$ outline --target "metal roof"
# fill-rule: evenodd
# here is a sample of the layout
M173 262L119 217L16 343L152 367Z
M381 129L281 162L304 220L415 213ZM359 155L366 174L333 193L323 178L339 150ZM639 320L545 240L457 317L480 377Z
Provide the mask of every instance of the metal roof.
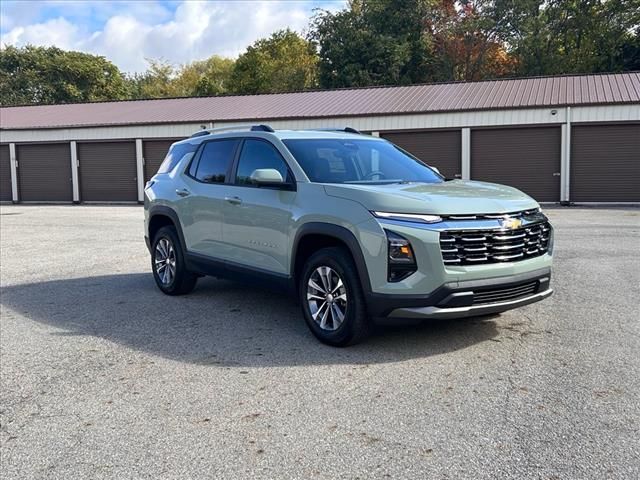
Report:
M476 82L460 82L391 87L378 87L252 95L182 98L13 107L0 108L0 129L28 129L198 122L362 116L522 108L551 107L608 104L640 103L640 72L627 73L505 79Z

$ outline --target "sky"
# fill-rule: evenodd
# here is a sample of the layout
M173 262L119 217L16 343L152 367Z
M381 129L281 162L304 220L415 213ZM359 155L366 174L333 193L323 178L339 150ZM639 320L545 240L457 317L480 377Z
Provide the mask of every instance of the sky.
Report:
M346 0L247 0L225 1L186 0L0 0L0 44L22 46L28 44L59 47L66 50L76 50L105 56L125 72L143 72L147 66L147 58L162 59L176 65L207 58L213 54L236 57L257 39L267 36L274 31L288 27L300 33L305 31L315 8L338 10L346 6Z

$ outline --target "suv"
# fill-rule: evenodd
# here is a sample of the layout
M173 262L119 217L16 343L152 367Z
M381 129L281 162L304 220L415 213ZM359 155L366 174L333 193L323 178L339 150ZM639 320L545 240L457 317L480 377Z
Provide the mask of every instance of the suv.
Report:
M276 131L264 124L202 131L172 145L157 174L145 186L145 227L154 278L161 291L172 296L189 293L203 275L255 281L266 287L280 287L298 296L307 325L320 341L336 346L352 345L366 336L373 318L406 319L441 319L493 314L538 301L551 295L550 274L554 230L535 201L515 188L482 182L447 179L434 169L390 142L354 130Z

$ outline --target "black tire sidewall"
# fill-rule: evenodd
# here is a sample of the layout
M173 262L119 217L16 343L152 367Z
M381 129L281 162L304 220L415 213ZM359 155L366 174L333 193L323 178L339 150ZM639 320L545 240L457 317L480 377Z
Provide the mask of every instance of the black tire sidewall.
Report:
M355 267L352 261L341 249L323 249L311 256L304 266L298 287L299 297L306 323L314 335L322 342L334 346L344 346L350 344L353 338L357 337L358 319L364 313L358 310L363 308L361 299L362 295L358 277L355 273ZM313 319L306 299L308 279L319 266L327 266L334 270L341 278L345 287L347 295L347 304L345 319L338 329L334 331L323 330Z
M187 274L183 255L181 245L174 227L162 227L156 234L153 240L151 254L151 263L154 279L159 289L163 292L170 295L175 295L180 293L180 287L184 278L185 274ZM163 285L157 273L155 266L155 253L158 242L164 238L168 239L173 247L176 259L176 272L172 282L168 285Z

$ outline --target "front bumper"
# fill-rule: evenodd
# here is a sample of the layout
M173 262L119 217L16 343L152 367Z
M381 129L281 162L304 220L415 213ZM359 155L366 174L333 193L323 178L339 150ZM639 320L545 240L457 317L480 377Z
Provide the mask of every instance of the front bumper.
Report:
M526 305L540 301L550 296L554 292L550 288L545 291L513 300L488 304L464 307L458 307L444 308L433 306L429 307L407 308L399 308L394 310L389 314L389 318L426 319L447 319L471 317L499 313Z
M551 271L548 267L525 273L486 279L480 279L447 283L427 295L412 295L371 293L367 295L367 302L370 315L374 317L405 318L413 319L420 318L443 319L448 318L458 318L498 313L539 301L551 295L553 291L550 287Z

